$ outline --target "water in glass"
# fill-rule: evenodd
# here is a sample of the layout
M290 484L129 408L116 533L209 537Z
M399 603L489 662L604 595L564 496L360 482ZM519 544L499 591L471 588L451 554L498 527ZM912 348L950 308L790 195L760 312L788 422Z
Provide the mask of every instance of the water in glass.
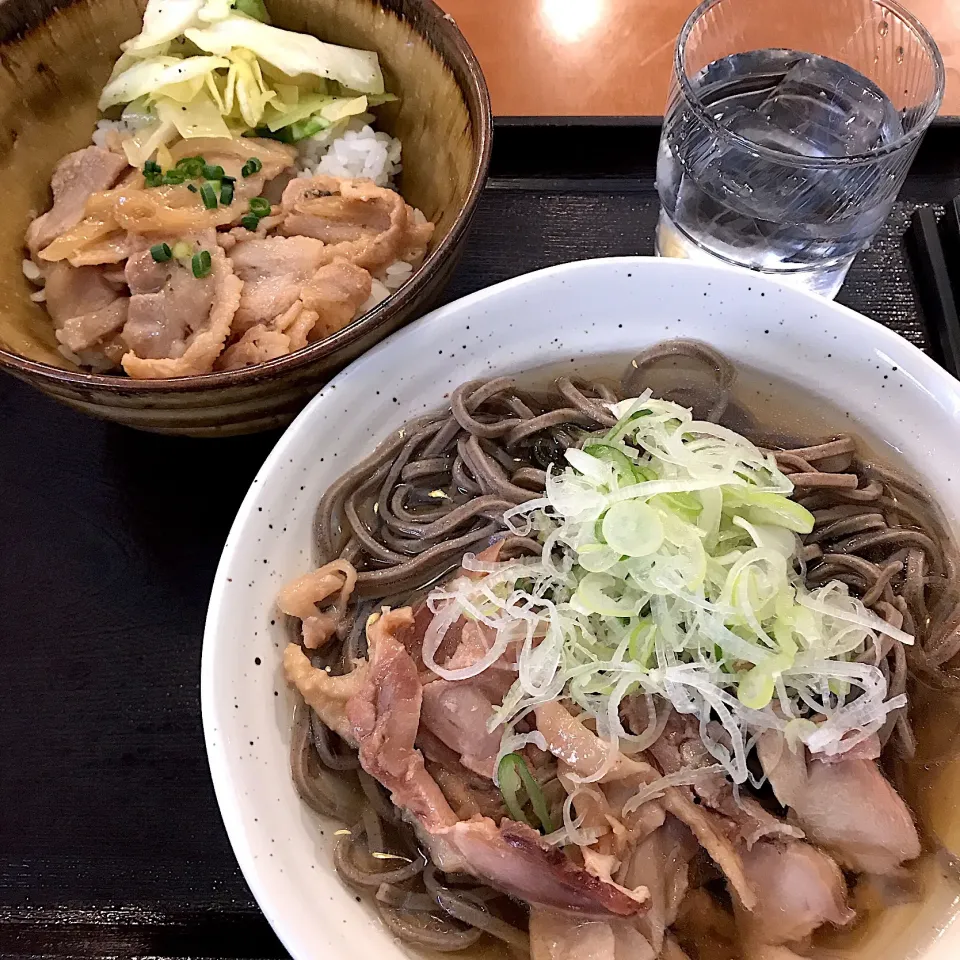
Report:
M685 96L675 98L666 116L657 169L657 183L662 209L657 241L659 253L703 259L721 258L732 263L776 273L783 280L833 297L855 254L869 242L891 210L900 178L883 162L862 163L863 155L879 156L904 134L903 117L875 83L848 66L828 57L778 48L739 53L710 63L690 80L701 110L694 110Z

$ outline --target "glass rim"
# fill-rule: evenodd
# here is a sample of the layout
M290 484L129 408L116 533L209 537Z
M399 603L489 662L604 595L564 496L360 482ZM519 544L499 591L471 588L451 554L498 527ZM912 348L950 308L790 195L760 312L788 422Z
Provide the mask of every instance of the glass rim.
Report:
M683 54L690 34L694 26L708 10L728 0L703 0L688 17L680 31L674 53L674 71L677 82L686 100L702 122L719 137L738 143L757 154L775 160L788 160L793 165L812 168L865 164L897 153L921 138L932 121L937 116L945 91L945 68L942 56L936 43L928 29L896 0L870 1L876 6L880 6L895 14L910 27L926 49L932 60L935 78L935 91L916 126L892 142L865 152L843 157L807 157L759 144L723 126L707 111L686 74L683 63Z

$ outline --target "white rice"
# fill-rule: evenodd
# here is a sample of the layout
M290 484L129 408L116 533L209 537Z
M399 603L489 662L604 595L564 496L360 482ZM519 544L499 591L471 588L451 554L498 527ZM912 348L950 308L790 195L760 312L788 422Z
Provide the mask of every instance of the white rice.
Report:
M397 260L386 268L382 281L385 288L389 291L394 291L404 284L412 275L414 269L411 263Z
M360 118L352 118L343 128L338 124L298 144L300 155L300 176L307 177L323 174L351 178L368 178L381 187L392 186L394 177L401 171L401 142L384 132L377 132Z
M101 373L113 371L116 365L95 349L85 350L78 353L73 352L66 346L61 344L58 348L58 352L68 360L78 366L88 368L95 373Z
M33 283L40 286L44 285L44 278L40 268L33 260L24 258L22 262L22 270L27 279Z
M384 283L373 277L370 296L358 309L354 318L364 315L389 297L392 291Z
M129 121L121 119L117 120L102 119L97 122L92 138L94 145L105 149L109 148L111 132L122 138L132 135L144 124L140 122Z

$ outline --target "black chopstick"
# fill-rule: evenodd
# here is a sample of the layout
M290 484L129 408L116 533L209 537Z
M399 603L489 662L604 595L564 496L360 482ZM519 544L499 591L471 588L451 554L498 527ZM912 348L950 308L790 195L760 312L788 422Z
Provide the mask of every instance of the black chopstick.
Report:
M947 255L933 210L927 206L915 211L907 236L908 252L911 258L922 308L930 326L938 361L954 377L960 379L960 319ZM948 208L948 219L955 219L957 247L960 250L960 212L955 203ZM954 245L948 241L948 247Z
M939 232L945 256L947 269L956 304L960 311L960 198L955 198L946 208L945 214L939 225Z

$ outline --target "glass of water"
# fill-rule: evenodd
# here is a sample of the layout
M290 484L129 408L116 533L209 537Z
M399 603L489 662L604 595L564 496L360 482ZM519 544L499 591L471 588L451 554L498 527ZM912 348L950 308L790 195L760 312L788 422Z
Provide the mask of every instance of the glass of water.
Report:
M657 165L657 186L662 207L657 232L657 254L743 266L829 297L835 296L855 255L868 244L888 215L925 130L938 111L944 90L944 65L931 35L914 17L892 0L705 0L688 19L678 40Z

